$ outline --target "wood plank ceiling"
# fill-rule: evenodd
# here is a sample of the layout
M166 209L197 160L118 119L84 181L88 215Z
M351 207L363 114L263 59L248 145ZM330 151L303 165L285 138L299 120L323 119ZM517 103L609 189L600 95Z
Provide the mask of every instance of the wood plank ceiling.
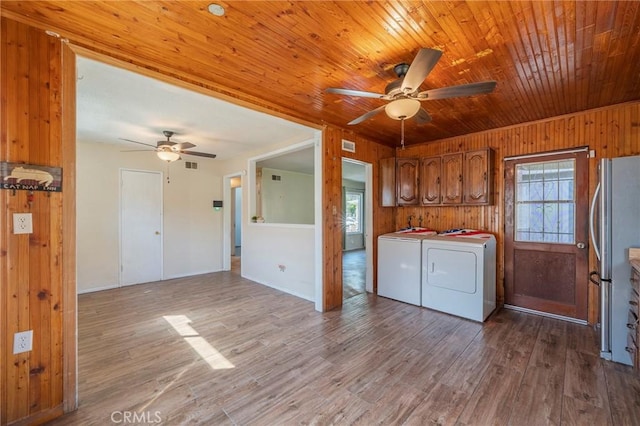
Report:
M421 46L443 50L443 56L422 85L421 90L494 79L499 83L493 94L422 102L434 120L421 126L407 122L406 144L415 144L640 99L640 2L634 1L464 1L458 2L342 1L219 1L227 13L219 18L206 11L210 1L2 1L0 5L3 16L57 32L74 44L207 87L238 100L313 123L327 123L347 128L347 122L386 102L378 99L349 97L323 93L330 86L383 93L385 85L396 78L392 66L412 60ZM351 128L365 137L393 146L400 144L400 124L382 114Z

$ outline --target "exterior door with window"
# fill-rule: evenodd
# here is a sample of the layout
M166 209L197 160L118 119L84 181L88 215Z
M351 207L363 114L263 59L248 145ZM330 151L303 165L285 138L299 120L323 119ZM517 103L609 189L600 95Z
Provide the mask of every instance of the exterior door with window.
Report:
M548 156L506 160L505 168L505 304L582 320L587 320L588 260L588 182L587 153L583 152L561 153Z

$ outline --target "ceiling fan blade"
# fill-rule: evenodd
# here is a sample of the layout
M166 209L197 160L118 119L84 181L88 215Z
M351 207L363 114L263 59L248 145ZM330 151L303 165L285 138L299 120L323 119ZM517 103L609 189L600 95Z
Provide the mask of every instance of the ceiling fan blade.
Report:
M134 143L151 147L155 149L156 148L158 148L154 145L153 145L145 143L132 140L123 138L118 138L121 140L129 142Z
M422 48L415 57L402 81L401 90L405 93L412 93L418 90L420 86L427 76L432 70L442 55L442 51L426 48Z
M373 98L382 99L386 98L386 95L377 93L369 92L354 90L338 88L329 88L325 89L325 93L332 93L336 94L356 97L360 97Z
M387 105L383 105L371 111L370 111L346 124L351 125L355 125L360 123L374 116L382 111L386 106Z
M181 154L197 156L211 158L216 158L217 156L216 154L212 154L199 152L191 151L180 151Z
M171 147L173 148L171 149L178 150L183 150L191 148L194 148L196 145L192 143L188 142L180 142L182 143L177 143Z
M418 94L418 99L434 100L465 96L470 96L480 94L484 94L492 92L498 83L495 81L484 81L486 82L481 82L458 85L424 91Z
M421 108L415 116L415 120L418 125L420 125L428 123L432 121L432 118L424 108Z

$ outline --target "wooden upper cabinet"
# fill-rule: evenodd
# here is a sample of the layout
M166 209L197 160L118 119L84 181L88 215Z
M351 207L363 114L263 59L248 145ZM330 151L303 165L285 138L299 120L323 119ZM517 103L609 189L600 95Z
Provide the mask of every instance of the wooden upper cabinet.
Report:
M420 169L419 173L420 179L420 201L422 205L441 204L441 157L436 157L422 158L420 161Z
M380 205L383 207L392 207L396 206L396 161L395 157L382 159L379 162Z
M380 160L381 206L403 206L464 205L488 205L493 203L493 183L494 151L489 148L423 158L390 158Z
M479 150L466 152L464 154L464 203L473 205L478 204L483 205L492 203L493 187L492 183L493 159L493 150L487 148Z
M442 156L442 185L441 189L442 193L442 204L461 204L463 200L463 153L455 153Z
M399 206L418 205L420 200L419 197L419 180L418 176L419 170L419 160L415 158L404 158L400 159L397 159L396 166L397 200L397 205Z

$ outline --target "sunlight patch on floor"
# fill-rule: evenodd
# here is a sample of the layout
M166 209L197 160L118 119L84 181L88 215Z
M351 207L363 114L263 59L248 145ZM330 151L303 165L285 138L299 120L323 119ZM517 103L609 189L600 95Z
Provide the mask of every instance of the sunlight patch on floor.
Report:
M236 367L202 337L199 334L196 330L191 327L191 321L186 315L169 315L163 317L184 339L214 370L221 369L230 369Z

